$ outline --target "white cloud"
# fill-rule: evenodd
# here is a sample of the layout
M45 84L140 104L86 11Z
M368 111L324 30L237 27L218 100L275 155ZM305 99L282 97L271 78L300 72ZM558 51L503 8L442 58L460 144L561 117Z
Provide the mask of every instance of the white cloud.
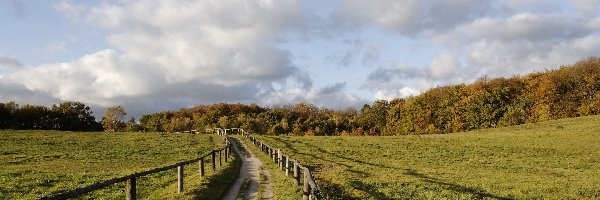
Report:
M502 20L487 18L479 19L464 27L466 34L471 34L476 38L505 41L519 40L526 41L545 41L566 40L583 36L588 34L593 31L586 26L586 24L580 21L584 20L577 17L521 13Z
M1 53L0 54L0 77L1 79L3 74L8 74L22 69L26 67L19 61L15 58L11 56L5 55Z
M430 78L441 80L445 80L462 75L460 73L464 73L462 69L462 65L458 59L452 54L447 52L445 52L432 59L431 63L428 68L428 73Z
M425 90L436 85L445 85L471 81L476 78L472 69L464 67L462 63L453 53L447 52L442 52L431 60L428 66L424 67L417 67L402 63L386 67L382 67L378 68L369 74L366 81L362 87L366 89L377 91L376 98L388 99L392 97L389 95L396 95L395 97L404 97L416 94L406 89L411 87L416 91ZM410 83L410 87L406 86ZM398 91L403 90L403 92Z
M83 22L106 29L109 34L105 37L112 48L98 51L69 62L43 65L25 69L11 71L3 80L20 89L44 95L47 100L74 100L101 106L120 104L132 108L128 113L137 114L194 105L201 103L230 102L249 102L286 104L302 101L308 101L323 106L333 104L344 106L356 106L356 102L365 100L343 93L341 88L315 89L310 75L293 64L292 55L289 51L278 47L278 43L285 41L283 37L288 31L303 32L299 29L308 27L305 21L308 15L301 1L290 0L270 1L215 0L203 1L177 0L173 1L145 0L135 1L103 2L99 5L80 5L66 1L55 5L55 9L63 13L74 22Z
M321 107L325 107L339 109L344 109L350 107L357 108L369 102L370 101L358 95L345 92L346 83L337 83L320 89L314 88L310 89L306 89L295 87L282 88L273 92L265 93L263 97L267 105L286 105L297 102L309 102Z
M71 20L77 22L82 20L82 15L86 12L87 8L86 6L72 4L70 1L61 1L61 2L54 5L54 9L62 13L63 14Z
M6 77L9 80L21 84L30 91L41 91L49 93L53 98L64 99L75 99L102 105L107 105L106 99L125 96L141 95L148 92L146 81L142 80L138 73L141 72L136 70L121 57L117 56L113 50L104 50L83 57L76 61L65 63L45 65L33 68L29 68L15 72Z
M598 11L600 8L600 0L571 0L576 9L583 15L586 16L592 16L600 14L600 12Z
M373 26L394 30L400 37L413 38L429 42L439 47L440 54L431 58L427 66L416 66L405 60L397 61L406 64L398 66L380 67L369 74L363 88L378 91L378 97L387 98L391 95L400 95L395 92L400 88L408 87L417 88L423 91L433 86L464 82L468 83L484 75L491 77L506 76L529 73L572 63L587 57L600 55L598 44L600 27L599 18L583 10L598 6L596 1L573 0L575 8L579 9L580 13L566 12L562 8L570 6L569 2L553 1L547 3L536 1L490 1L488 5L477 5L483 9L495 11L488 13L482 13L475 11L467 11L464 17L454 18L459 20L451 20L444 26L433 26L421 27L402 20L417 18L423 13L430 13L432 18L443 18L444 14L431 13L428 8L422 8L417 5L425 5L434 1L415 2L399 1L389 9L399 11L393 6L409 7L413 6L413 11L388 15L397 21L390 23L379 23L375 20L370 22ZM380 8L379 1L372 6L361 5L364 9L353 16L360 15L362 11L372 13L363 17L369 20L377 19L387 14L386 8ZM378 14L372 10L379 10Z
M375 99L380 100L385 100L390 101L397 98L405 98L418 95L421 93L418 89L413 88L409 87L402 87L401 89L391 90L383 90L377 91L375 95Z
M93 19L99 23L117 29L121 32L109 36L107 41L124 53L131 60L147 62L156 65L165 76L168 82L183 82L198 79L215 84L231 86L257 80L266 81L275 81L287 78L295 71L288 52L277 48L272 44L282 31L300 15L294 12L294 7L302 8L296 1L278 1L272 4L265 4L258 2L220 1L197 1L185 3L189 1L151 1L139 2L129 2L124 8L110 5L94 8L89 18ZM128 10L128 12L122 12L118 10ZM286 9L290 12L281 12Z
M437 85L471 81L483 75L493 77L527 73L574 62L582 58L600 55L600 18L598 14L599 0L543 1L488 1L470 0L448 1L435 0L315 1L319 4L329 4L326 13L315 13L306 6L307 1L289 0L270 1L216 0L191 1L187 0L138 0L134 1L103 1L97 5L83 5L64 0L54 7L74 22L84 23L104 29L109 48L69 61L32 67L24 66L14 57L0 55L0 75L2 99L22 99L35 93L40 100L76 100L103 106L117 104L132 105L131 109L148 112L212 102L255 102L269 104L284 104L306 101L325 106L356 105L365 101L360 95L348 94L367 91L379 98L407 97ZM295 63L294 43L313 39L323 45L316 45L305 51L328 50L323 57L341 65L361 64L376 67L372 72L365 71L366 81L358 88L346 88L344 81L361 81L339 79L331 86L314 85L311 75L316 72L298 68ZM399 48L417 49L413 61L410 54L395 56L388 46L395 44L407 45ZM69 43L57 43L48 46L47 50L62 51ZM309 60L310 65L321 61ZM312 66L306 69L314 69L322 66ZM419 49L419 44L428 49Z
M417 35L423 33L431 33L442 32L453 29L456 26L485 13L490 10L492 5L489 2L476 0L443 1L401 0L381 0L371 1L349 0L343 2L338 11L332 15L337 23L349 26L364 25L374 25L378 27L382 27L388 30L402 34L411 35Z
M598 28L593 26L595 19L588 19L584 20L579 17L575 17L563 15L546 15L523 13L503 19L496 19L484 18L464 26L462 30L443 36L445 41L460 41L461 46L456 46L455 42L446 42L465 52L470 67L479 70L479 76L485 75L496 76L507 76L528 73L575 62L580 59L592 56L596 56L600 53L600 49L593 46L582 44L582 40L593 44L597 35Z

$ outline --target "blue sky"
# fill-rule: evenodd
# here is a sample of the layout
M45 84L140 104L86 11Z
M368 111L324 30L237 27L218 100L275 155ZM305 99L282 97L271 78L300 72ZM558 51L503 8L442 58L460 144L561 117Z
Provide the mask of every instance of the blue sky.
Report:
M450 1L392 0L363 1L359 0L256 1L240 0L164 0L92 1L58 0L37 1L29 0L7 0L0 2L0 92L0 102L13 101L22 104L50 105L69 100L83 102L91 106L99 115L106 106L123 105L133 116L160 111L220 102L257 103L264 106L309 102L319 106L337 108L358 107L376 100L409 97L439 85L471 82L482 76L495 77L518 75L560 67L600 53L600 0L575 0L553 1L518 0L495 1L465 0Z

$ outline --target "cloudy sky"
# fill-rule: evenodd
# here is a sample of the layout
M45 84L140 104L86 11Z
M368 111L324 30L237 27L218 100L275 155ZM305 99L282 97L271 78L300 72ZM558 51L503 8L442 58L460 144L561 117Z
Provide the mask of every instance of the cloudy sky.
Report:
M305 102L333 108L358 107L377 99L389 99L414 95L436 86L457 83L469 83L484 75L490 77L509 76L555 68L591 56L600 56L600 0L506 0L498 1L488 0L304 0L123 0L119 1L31 0L1 0L0 6L0 102L14 101L20 104L50 105L68 100L84 102L100 114L106 106L123 105L130 114L137 115L203 104L222 102L257 103L264 106Z

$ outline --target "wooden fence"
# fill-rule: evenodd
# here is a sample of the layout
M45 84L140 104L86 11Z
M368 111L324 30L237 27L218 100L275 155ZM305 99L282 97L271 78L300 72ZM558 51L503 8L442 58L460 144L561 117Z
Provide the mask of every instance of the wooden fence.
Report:
M254 145L255 145L270 157L273 162L278 163L280 170L285 171L286 176L291 176L295 180L296 186L300 186L300 177L303 177L302 185L303 189L303 200L316 200L323 199L322 194L313 177L311 171L309 167L301 164L297 159L293 159L289 156L284 154L280 149L275 149L263 142L246 133L247 132L242 132L243 136L250 139ZM303 176L299 175L303 172Z
M205 176L205 161L207 157L211 157L212 165L212 170L216 172L216 158L218 153L219 166L222 166L222 160L223 154L226 163L232 154L231 144L226 137L226 146L222 148L214 150L206 154L194 159L181 162L170 165L128 175L98 182L84 187L80 187L69 191L40 198L40 200L54 200L72 198L78 197L84 194L107 187L114 184L127 181L125 192L126 194L126 199L131 200L136 200L136 179L139 177L172 169L177 168L178 176L177 174L178 191L179 193L183 192L184 174L184 166L197 162L199 162L199 172L200 176Z

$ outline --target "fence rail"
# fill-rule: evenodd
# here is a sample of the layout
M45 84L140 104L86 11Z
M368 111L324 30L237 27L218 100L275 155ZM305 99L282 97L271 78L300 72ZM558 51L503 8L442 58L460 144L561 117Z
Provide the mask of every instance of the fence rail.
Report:
M212 161L212 168L215 173L216 171L216 154L219 153L219 165L222 166L221 158L224 150L225 160L227 162L228 157L232 155L232 151L231 144L226 137L226 146L222 148L214 150L197 158L181 162L166 166L156 168L124 176L97 182L93 184L57 194L39 198L39 200L54 200L72 198L78 197L85 194L93 191L102 189L111 185L127 181L126 191L126 199L131 200L136 200L136 178L176 168L178 169L178 191L179 193L183 192L184 174L184 166L199 161L199 170L200 176L205 176L204 163L205 159L210 156Z
M257 139L244 131L242 131L242 135L247 138L255 145L264 153L268 155L275 163L278 163L280 170L285 171L286 176L291 176L295 181L296 186L300 186L300 176L303 177L302 185L303 191L303 200L316 200L323 199L321 191L315 181L309 166L303 165L297 159L293 159L289 156L282 153L281 149L275 149L263 142ZM304 174L301 176L300 173Z

